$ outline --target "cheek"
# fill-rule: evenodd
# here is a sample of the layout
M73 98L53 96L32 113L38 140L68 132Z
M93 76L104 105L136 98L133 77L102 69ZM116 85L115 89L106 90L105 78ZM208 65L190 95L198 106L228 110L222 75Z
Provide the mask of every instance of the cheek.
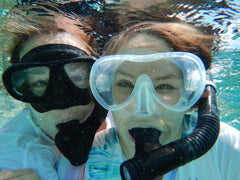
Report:
M127 116L125 112L123 112L120 110L116 111L114 111L112 112L114 119L115 124L117 129L120 136L126 136L126 134L128 134L129 125L131 121L132 120L128 117L130 116Z
M123 125L123 128L126 123L126 118L123 113L120 112L122 111L113 111L112 113L113 115L115 124L118 129L122 127Z
M124 153L128 158L133 157L135 150L135 146L130 136L128 131L130 122L131 122L131 117L127 116L125 113L120 110L112 112L114 119L115 124L118 132L118 136L121 146L122 150L123 148ZM130 156L129 154L130 152ZM125 154L126 153L128 154Z
M173 129L175 129L177 127L182 125L182 119L183 115L182 114L178 114L171 112L173 113L168 113L167 116L167 120L165 121L167 125Z
M166 114L165 122L167 129L167 131L162 132L162 134L160 138L160 142L163 144L167 144L168 143L176 140L181 138L182 134L183 124L183 117L184 113L179 113L169 112L167 116Z
M56 134L58 131L58 129L56 127L56 119L55 119L50 115L45 115L43 116L38 118L38 123L40 128L49 136L53 139L54 139Z
M56 122L59 121L60 117L64 117L63 116L62 112L61 115L58 111L54 110L43 113L40 113L36 112L32 107L31 109L33 113L34 118L35 116L36 121L35 123L40 127L42 131L53 139L54 139L56 134L58 131L58 129L56 127Z

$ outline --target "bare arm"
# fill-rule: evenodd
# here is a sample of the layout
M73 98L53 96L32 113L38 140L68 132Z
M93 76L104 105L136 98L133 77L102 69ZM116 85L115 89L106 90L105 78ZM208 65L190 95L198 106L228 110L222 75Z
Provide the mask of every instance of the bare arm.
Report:
M7 170L0 172L0 180L42 180L42 179L37 173L37 172L31 169L19 169L17 170Z

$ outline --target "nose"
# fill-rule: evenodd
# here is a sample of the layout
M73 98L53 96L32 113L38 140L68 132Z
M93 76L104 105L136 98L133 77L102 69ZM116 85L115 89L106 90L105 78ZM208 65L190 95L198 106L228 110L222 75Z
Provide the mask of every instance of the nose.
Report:
M141 75L136 83L137 88L136 97L136 112L135 110L136 115L141 116L149 116L153 115L157 106L156 101L155 99L154 101L154 88L151 79L146 75Z

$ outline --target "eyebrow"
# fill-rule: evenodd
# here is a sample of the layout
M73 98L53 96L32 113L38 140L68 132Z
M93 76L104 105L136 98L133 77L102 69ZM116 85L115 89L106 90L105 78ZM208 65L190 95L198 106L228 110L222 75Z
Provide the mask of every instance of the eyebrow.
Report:
M172 79L181 79L175 74L168 74L166 75L157 77L152 80L157 80L157 81L161 80ZM129 77L134 79L135 77L130 74L126 72L122 72L122 71L118 73L116 74L118 74Z
M180 79L180 77L179 77L175 74L168 74L166 75L154 78L154 80L158 80L156 81L160 80L173 79Z
M121 71L115 74L118 74L129 77L134 79L135 77L130 74L129 74L126 72Z

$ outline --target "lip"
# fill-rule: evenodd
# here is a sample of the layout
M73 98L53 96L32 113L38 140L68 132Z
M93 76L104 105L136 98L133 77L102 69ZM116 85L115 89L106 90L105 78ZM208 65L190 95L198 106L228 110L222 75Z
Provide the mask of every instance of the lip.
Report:
M164 125L162 122L161 125L159 123L163 121L161 118L157 117L145 118L140 118L132 117L128 119L128 121L126 121L125 125L127 126L129 130L135 128L155 128L159 130L159 131L163 131L164 129ZM130 119L133 118L134 118L134 120Z
M154 127L132 127L134 128L130 128L128 131L128 135L129 133L130 138L134 144L135 142L135 138L131 135L130 131L135 128L145 128L143 129L147 128L145 129L149 128L156 129L158 132L159 130L160 135L159 133L159 138L157 139L159 139L162 133L160 130Z
M131 140L135 145L135 140L132 136L129 131L132 129L128 130L128 131L129 136Z
M155 149L160 147L162 146L159 140L161 133L158 129L154 128L134 128L128 131L130 135L132 141L132 137L134 140L135 146L135 150L136 150L135 154L139 154L140 155L148 153Z
M67 115L61 117L60 115L62 114L59 114L59 116L60 118L55 121L55 126L58 127L58 125L63 124L67 124L72 121L78 121L79 123L83 123L85 121L86 117L82 116L78 115L80 116L73 116L71 117Z
M55 121L55 126L62 123L66 123L73 120L78 120L80 124L81 123L84 123L91 114L93 110L94 106L94 104L92 101L89 105L81 106L83 105L74 106L64 109L57 110L53 110L52 113L52 117L54 117Z

